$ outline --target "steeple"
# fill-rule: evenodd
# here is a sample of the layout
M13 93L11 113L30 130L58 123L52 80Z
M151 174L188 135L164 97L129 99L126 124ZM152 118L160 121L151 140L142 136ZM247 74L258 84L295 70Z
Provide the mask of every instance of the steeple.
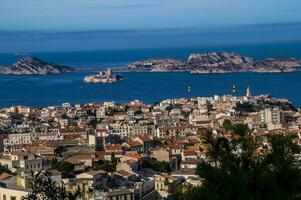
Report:
M251 97L251 91L249 85L246 90L246 97L249 98Z

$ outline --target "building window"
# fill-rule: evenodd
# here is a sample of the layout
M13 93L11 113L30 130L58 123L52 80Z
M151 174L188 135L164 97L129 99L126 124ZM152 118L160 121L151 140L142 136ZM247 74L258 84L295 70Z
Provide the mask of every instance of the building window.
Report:
M7 195L3 194L3 200L6 200L6 196Z
M9 199L12 200L16 200L16 198L17 197L13 196Z

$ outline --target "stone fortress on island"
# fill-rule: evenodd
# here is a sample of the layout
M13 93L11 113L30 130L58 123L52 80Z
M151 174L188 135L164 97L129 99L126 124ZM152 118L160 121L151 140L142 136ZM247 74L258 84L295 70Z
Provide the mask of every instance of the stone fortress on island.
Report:
M121 76L121 75L113 73L111 68L108 68L107 71L103 71L99 72L99 74L87 76L84 79L85 82L90 83L114 83L125 79Z

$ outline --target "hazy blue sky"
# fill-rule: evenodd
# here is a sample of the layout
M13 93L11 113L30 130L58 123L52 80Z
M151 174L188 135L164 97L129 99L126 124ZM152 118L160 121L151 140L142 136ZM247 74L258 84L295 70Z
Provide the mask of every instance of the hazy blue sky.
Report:
M0 52L39 51L65 51L132 48L149 48L206 45L240 44L297 41L301 41L301 0L0 0Z
M205 29L211 27L232 26L258 24L301 22L301 0L0 0L0 30L88 30L119 29L155 29L196 27Z

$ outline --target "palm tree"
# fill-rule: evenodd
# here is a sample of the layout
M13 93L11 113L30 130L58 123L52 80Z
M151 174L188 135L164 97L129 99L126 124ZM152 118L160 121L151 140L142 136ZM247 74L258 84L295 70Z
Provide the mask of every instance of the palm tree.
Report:
M75 200L79 199L82 195L82 193L80 189L79 188L73 193L66 190L67 189L61 186L57 186L55 182L51 179L50 175L47 173L38 172L38 173L31 175L33 176L32 183L32 190L28 195L23 197L22 199L25 200Z
M207 150L207 156L205 161L198 165L197 171L200 177L204 180L201 186L183 195L186 199L235 199L289 199L301 199L301 173L300 166L296 161L295 155L300 155L301 150L299 145L295 142L296 136L274 135L268 136L268 146L266 147L259 142L257 142L246 124L233 124L228 137L216 135L209 131L202 137L203 143Z

